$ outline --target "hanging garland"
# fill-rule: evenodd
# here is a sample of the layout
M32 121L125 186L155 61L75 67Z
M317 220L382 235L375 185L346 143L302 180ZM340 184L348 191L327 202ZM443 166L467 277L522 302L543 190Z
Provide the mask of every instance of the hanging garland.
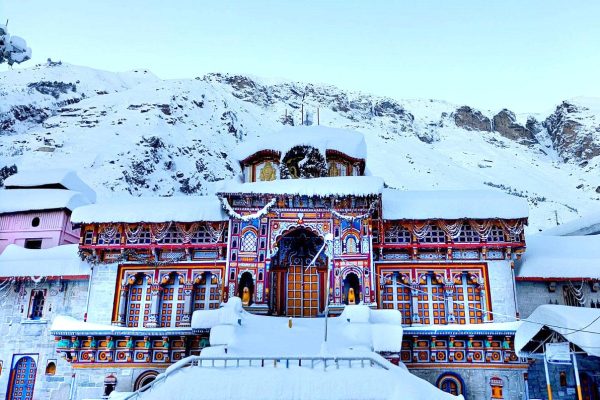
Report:
M422 239L428 235L431 231L432 228L428 219L427 221L420 223L415 223L413 226L413 233L416 237L418 239Z
M138 243L140 236L140 235L143 231L143 224L141 224L137 225L135 229L131 229L132 224L124 224L124 229L127 241L131 243Z
M246 215L242 215L238 213L231 207L226 198L221 197L221 202L224 209L230 217L244 221L248 221L257 219L262 217L268 213L271 207L272 207L276 204L277 200L276 198L271 199L263 208L252 214Z
M185 228L185 224L181 223L176 223L176 227L179 234L182 239L183 243L190 243L192 238L198 231L199 224L195 223L191 224L191 225L187 231Z
M487 238L490 234L493 227L493 223L491 220L487 220L480 224L476 221L474 220L470 220L469 222L472 227L480 236L480 237Z
M509 234L513 237L517 237L522 233L524 229L524 225L522 220L517 221L512 225L506 221L505 221L501 219L500 222L504 229L509 232Z
M330 211L336 218L348 221L353 221L357 219L363 219L367 218L371 216L375 210L378 202L378 200L376 200L371 203L367 212L363 214L354 216L352 215L344 215L332 208L330 208Z
M166 223L154 224L150 225L151 229L151 231L154 241L157 242L161 241L167 234L170 228L172 223L170 222Z
M224 223L220 223L218 224L218 228L214 228L211 223L207 223L205 229L208 229L207 230L211 236L211 242L214 243L218 243L221 239L225 230L226 224Z
M453 239L457 238L460 234L462 230L463 226L463 220L458 220L452 224L448 222L440 224L445 233L449 235Z
M112 243L116 236L118 232L118 225L107 224L105 225L101 225L101 231L99 237L101 241L105 244L107 244Z

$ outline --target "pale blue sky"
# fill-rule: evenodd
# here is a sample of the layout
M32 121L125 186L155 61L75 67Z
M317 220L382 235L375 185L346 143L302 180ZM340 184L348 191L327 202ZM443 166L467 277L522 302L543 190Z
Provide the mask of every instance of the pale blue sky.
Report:
M222 0L218 1L80 0L0 0L0 21L9 18L9 31L26 39L33 50L33 59L22 66L45 61L49 57L76 64L115 71L146 67L162 78L194 77L209 72L233 72L331 84L397 98L433 98L494 109L507 107L517 111L545 112L564 99L577 96L600 96L600 1L512 0L498 1L428 0L400 1L280 1Z

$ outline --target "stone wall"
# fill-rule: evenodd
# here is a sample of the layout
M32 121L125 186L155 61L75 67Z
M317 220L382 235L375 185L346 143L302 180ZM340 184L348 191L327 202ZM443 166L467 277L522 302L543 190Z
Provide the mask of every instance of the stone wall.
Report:
M54 338L49 331L53 320L56 315L69 315L82 320L84 314L88 287L87 281L62 281L42 282L36 285L30 280L26 282L7 284L0 292L0 336L2 340L0 347L0 358L3 362L3 369L0 378L0 397L6 397L13 355L28 354L36 361L37 370L34 394L34 399L64 399L68 398L72 376L71 366L56 352ZM42 319L33 321L27 319L31 294L32 289L47 289L47 294L45 300ZM49 360L56 360L56 371L54 375L46 375L46 367Z
M83 399L100 399L104 392L104 378L112 373L117 379L116 391L123 392L132 392L136 381L140 375L148 371L155 371L162 374L168 365L163 368L117 368L113 367L105 368L80 368L74 369L75 377L74 399L78 400Z
M493 321L498 322L513 321L516 314L515 294L514 289L511 265L511 261L488 261L488 274L490 283L490 287L492 306L492 310L495 314L493 316Z
M93 267L91 290L91 299L88 314L88 322L107 324L112 324L112 315L116 285L118 264L100 264Z
M548 304L558 302L559 305L565 305L565 299L563 293L563 286L570 284L567 282L556 282L556 286L554 292L550 292L548 288L549 282L535 282L517 281L517 298L520 316L524 318L528 317L539 305ZM585 306L590 308L591 301L600 302L600 291L594 293L590 284L584 281L583 286L583 291L585 299ZM581 282L572 282L578 289L581 285Z
M497 377L503 380L503 395L505 400L521 400L525 398L525 384L524 375L525 371L521 369L512 370L508 369L462 368L453 367L451 370L443 369L410 369L410 372L435 385L441 375L450 372L460 377L464 383L465 387L465 400L483 400L490 399L492 390L490 383L491 377Z

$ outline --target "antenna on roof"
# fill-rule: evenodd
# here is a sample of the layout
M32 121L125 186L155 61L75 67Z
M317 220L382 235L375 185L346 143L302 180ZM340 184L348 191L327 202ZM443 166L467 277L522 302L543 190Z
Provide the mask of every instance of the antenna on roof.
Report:
M320 125L320 110L318 106L317 109L317 125Z
M304 125L304 115L303 102L301 105L301 125Z

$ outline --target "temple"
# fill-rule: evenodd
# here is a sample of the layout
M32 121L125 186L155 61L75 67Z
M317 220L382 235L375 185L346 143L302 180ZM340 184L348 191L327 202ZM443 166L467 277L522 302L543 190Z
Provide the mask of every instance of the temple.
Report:
M528 373L539 379L540 366L515 353L515 336L519 315L529 315L538 304L552 302L558 284L566 305L598 304L598 277L593 260L581 259L580 252L595 245L597 236L588 238L589 243L570 237L534 236L527 252L524 231L528 216L527 200L494 191L406 191L387 186L383 179L369 174L366 143L360 132L314 126L286 128L281 132L242 144L236 151L240 174L235 180L220 182L214 195L161 198L131 198L97 202L87 186L70 175L56 172L39 182L30 174L12 176L0 196L27 191L69 192L60 204L30 206L27 202L3 211L2 219L35 218L58 208L64 225L79 235L78 243L41 250L20 249L13 243L1 256L0 280L15 293L12 320L20 318L20 330L9 330L15 337L33 335L39 325L56 346L44 345L36 355L20 354L18 346L5 349L13 354L7 396L37 390L45 398L87 398L107 396L113 391L135 391L150 383L169 366L189 356L218 352L218 336L213 325L193 322L194 318L239 298L242 309L263 319L246 321L246 329L257 328L251 336L239 340L247 354L262 350L251 341L262 331L264 344L293 333L292 325L312 331L311 319L343 315L355 304L368 309L377 321L389 310L397 310L399 330L381 325L387 345L370 348L393 364L405 364L410 372L446 392L470 399L522 399L528 392ZM47 365L45 382L35 376L19 386L13 378L37 365ZM278 317L290 318L289 330L273 322ZM37 227L27 234L38 237L43 230ZM597 361L584 362L584 367L595 368ZM341 329L342 316L331 329ZM574 289L571 280L584 280ZM575 264L587 263L584 271ZM561 265L571 265L567 274ZM47 263L35 263L41 256Z

